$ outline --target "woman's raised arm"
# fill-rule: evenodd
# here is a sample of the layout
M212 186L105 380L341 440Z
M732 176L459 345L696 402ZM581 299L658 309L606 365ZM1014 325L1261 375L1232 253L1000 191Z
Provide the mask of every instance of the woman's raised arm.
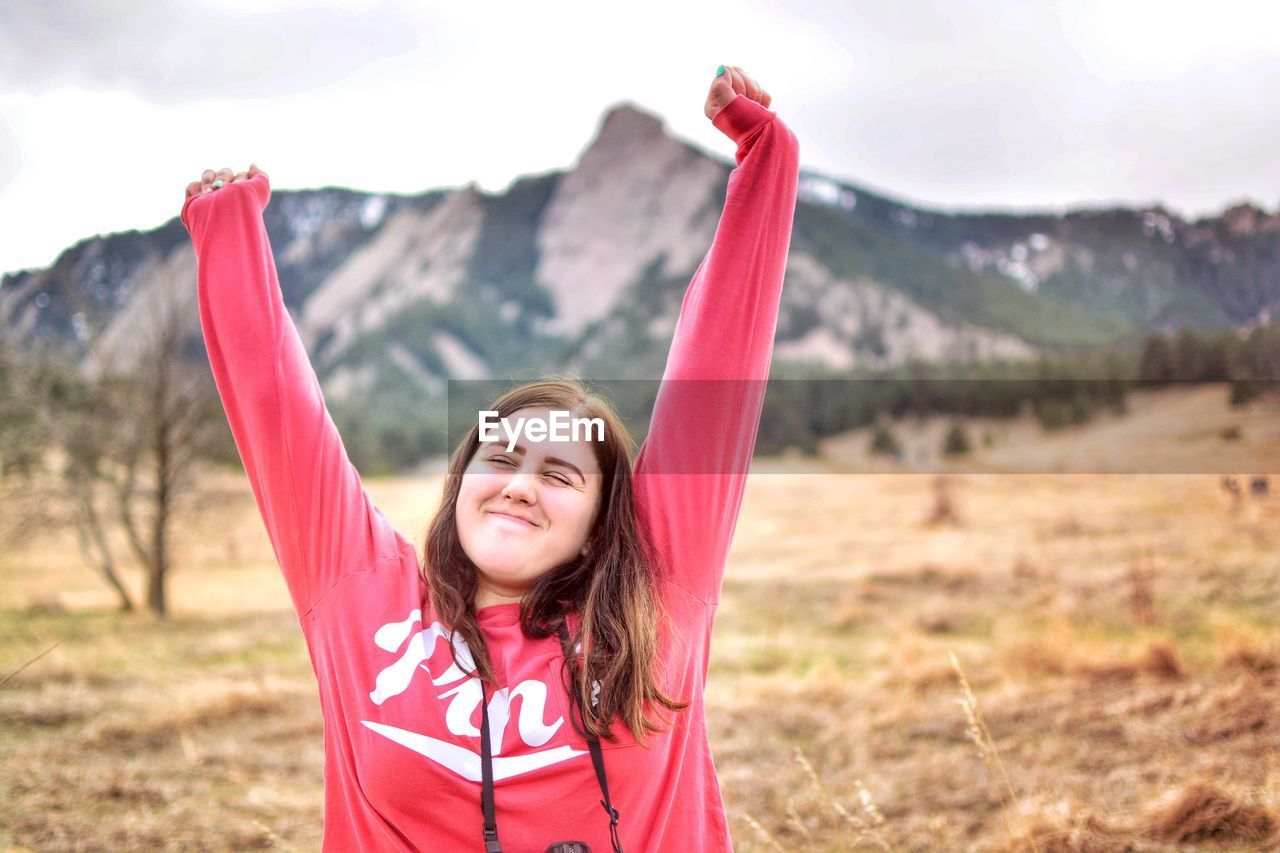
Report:
M736 167L729 176L726 203L711 248L699 266L685 295L647 438L641 447L636 466L638 512L649 530L668 579L707 604L717 603L754 446L769 370L797 194L799 145L794 133L767 107L771 96L733 66L712 87L706 110L714 125L737 144Z
M239 452L300 622L315 604L348 573L375 568L378 558L396 554L396 533L368 499L326 409L317 378L283 300L262 215L270 197L269 176L254 167L237 177L223 169L220 188L213 188L213 172L188 187L180 218L190 233L196 256L199 316L215 380Z

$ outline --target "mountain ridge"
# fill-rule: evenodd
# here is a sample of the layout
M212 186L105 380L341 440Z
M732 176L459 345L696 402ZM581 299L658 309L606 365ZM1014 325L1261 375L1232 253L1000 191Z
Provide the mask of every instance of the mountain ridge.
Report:
M662 118L623 101L608 109L573 167L518 178L500 193L484 193L475 184L412 194L368 193L340 187L275 192L264 216L285 298L326 390L333 398L352 400L376 391L438 390L446 379L562 369L565 363L602 375L660 371L684 288L713 239L734 161L670 135ZM1187 221L1161 207L1085 209L1058 213L948 213L915 206L803 168L774 358L836 370L889 366L907 361L1035 358L1041 352L1115 342L1181 326L1246 328L1268 320L1280 306L1280 217L1250 203L1235 204L1217 216ZM0 276L0 328L13 347L44 339L90 371L127 357L122 348L142 315L129 302L160 290L194 291L194 256L177 217L156 229L126 231L77 241L48 267ZM192 308L189 331L199 338Z

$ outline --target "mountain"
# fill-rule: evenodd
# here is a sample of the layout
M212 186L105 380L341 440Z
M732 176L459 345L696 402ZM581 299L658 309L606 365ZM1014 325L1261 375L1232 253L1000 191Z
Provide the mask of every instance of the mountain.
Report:
M522 177L502 193L488 194L471 185L410 195L364 193L340 188L274 192L265 217L286 303L299 326L331 403L352 413L378 399L410 418L421 396L442 393L446 378L523 377L568 369L599 378L659 377L684 289L712 241L733 162L730 144L713 154L671 136L659 117L625 103L607 111L594 139L571 169ZM1265 321L1280 305L1280 216L1245 204L1192 222L1161 208L1080 210L1059 214L946 213L915 207L846 182L803 170L775 351L780 373L801 362L839 369L925 360L1021 359L1045 352L1133 339L1152 329L1242 327ZM0 280L0 335L17 350L36 339L61 347L89 370L124 358L149 305L163 295L188 300L193 358L201 355L194 304L194 258L185 230L176 217L160 228L88 238L65 250L51 267L8 274Z

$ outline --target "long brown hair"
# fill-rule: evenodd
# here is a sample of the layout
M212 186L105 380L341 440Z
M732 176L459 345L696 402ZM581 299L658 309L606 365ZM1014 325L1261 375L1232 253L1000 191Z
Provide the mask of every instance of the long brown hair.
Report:
M520 624L525 637L538 638L553 635L570 611L580 614L581 628L572 642L581 642L582 654L568 661L578 708L583 709L587 731L583 733L575 714L569 714L578 732L613 741L612 720L620 717L640 745L662 728L648 717L646 701L679 713L690 704L668 697L655 678L659 631L672 629L656 592L656 570L651 542L637 520L631 464L635 441L611 405L577 379L552 378L525 383L510 389L488 407L504 418L526 407L568 411L574 417L599 418L605 423L604 440L591 442L602 476L601 503L588 539L588 552L545 572L529 589L521 601ZM497 684L477 618L474 603L477 586L476 568L461 546L456 527L456 505L464 473L479 447L479 426L474 424L452 454L443 489L443 499L427 533L421 575L440 620L466 643L480 678ZM601 684L593 706L592 681ZM462 667L450 642L455 663Z

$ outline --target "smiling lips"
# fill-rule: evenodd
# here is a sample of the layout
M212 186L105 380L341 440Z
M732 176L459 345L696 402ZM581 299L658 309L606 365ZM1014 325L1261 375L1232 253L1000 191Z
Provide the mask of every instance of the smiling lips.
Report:
M534 527L538 526L531 521L522 517L508 513L496 511L489 511L489 513L503 519L506 519L528 527Z

